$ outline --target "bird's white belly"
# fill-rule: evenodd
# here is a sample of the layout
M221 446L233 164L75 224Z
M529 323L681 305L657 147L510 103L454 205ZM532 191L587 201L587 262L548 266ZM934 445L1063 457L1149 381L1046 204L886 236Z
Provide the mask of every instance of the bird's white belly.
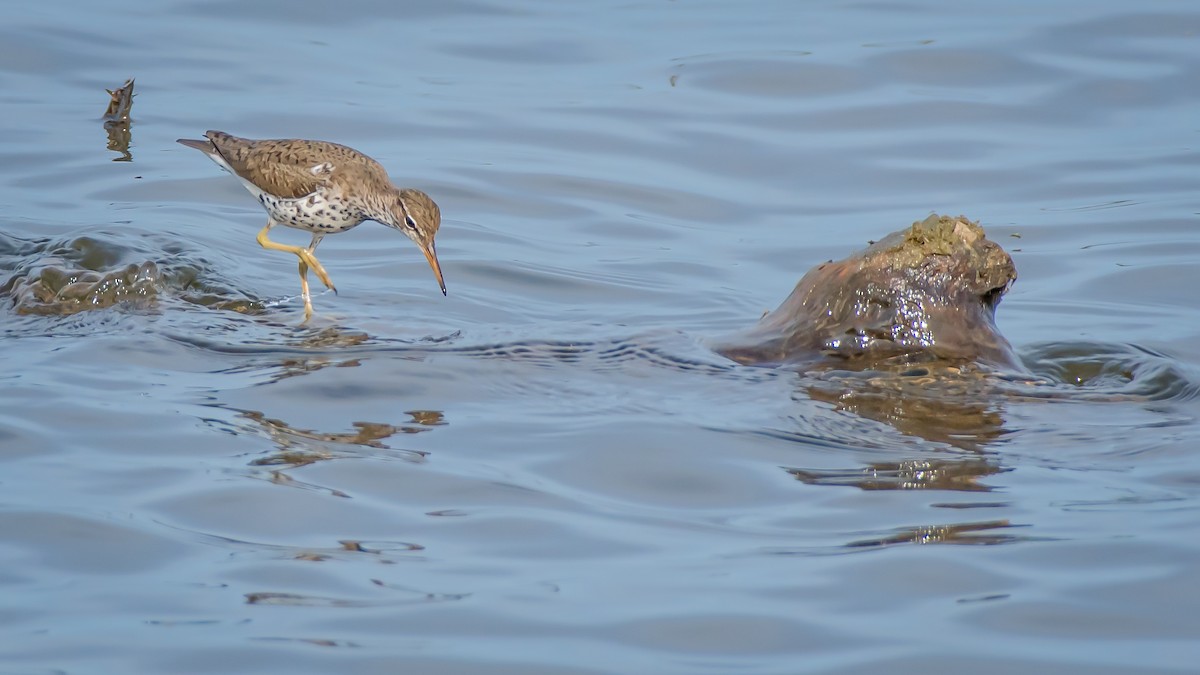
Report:
M329 198L320 191L297 199L281 199L260 190L257 196L271 218L278 224L319 234L332 234L346 231L360 224L364 219L361 214L349 208L343 201Z
M346 231L362 223L366 219L360 210L350 208L346 202L332 197L323 190L295 199L280 198L265 192L255 184L241 177L219 155L211 154L209 156L217 165L237 178L249 192L257 198L273 221L278 224L319 234L332 234Z

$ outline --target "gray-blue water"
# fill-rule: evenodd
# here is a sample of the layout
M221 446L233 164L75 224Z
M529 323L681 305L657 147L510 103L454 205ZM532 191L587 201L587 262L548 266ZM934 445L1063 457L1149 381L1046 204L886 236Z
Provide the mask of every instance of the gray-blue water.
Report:
M11 292L56 271L105 273L153 262L149 294L75 313L22 312L19 292L0 301L0 673L1029 673L1191 673L1200 655L1200 403L1200 196L1200 9L1187 2L553 2L537 0L66 2L12 4L0 33L0 278ZM1021 277L998 311L998 324L1046 386L953 393L931 388L845 390L802 373L736 366L706 349L707 339L751 325L810 268L935 212L975 217L1013 256ZM371 223L324 241L319 256L341 292L315 296L316 318L303 325L295 258L253 242L266 217L238 182L174 140L209 128L251 137L307 137L347 143L379 159L399 183L429 191L444 211L438 247L450 295L443 299L421 255L398 233ZM101 117L111 88L137 77L128 157L110 149Z

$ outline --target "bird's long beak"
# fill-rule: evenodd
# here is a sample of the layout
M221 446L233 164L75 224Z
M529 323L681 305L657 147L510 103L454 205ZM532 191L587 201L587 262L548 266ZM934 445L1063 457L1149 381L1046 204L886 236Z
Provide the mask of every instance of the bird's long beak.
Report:
M427 247L420 247L434 273L439 286L444 296L447 295L447 292L439 262L437 256L434 242L431 241Z

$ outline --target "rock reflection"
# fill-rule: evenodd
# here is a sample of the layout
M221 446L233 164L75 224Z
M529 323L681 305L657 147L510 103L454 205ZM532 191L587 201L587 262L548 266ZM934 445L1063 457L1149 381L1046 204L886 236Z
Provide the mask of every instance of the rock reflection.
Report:
M993 532L999 530L1026 526L1014 525L1007 520L990 521L944 525L932 525L903 528L889 535L847 543L846 548L870 548L883 547L901 544L917 544L921 545L934 544L983 545L1007 544L1028 539L1017 535Z
M987 492L994 489L981 480L1008 471L987 450L1007 435L1003 411L1005 396L994 379L982 376L972 364L950 365L915 366L902 373L833 371L818 374L792 396L798 400L809 399L832 404L836 410L892 427L901 434L965 452L942 451L947 457L923 457L870 462L864 466L846 469L813 469L783 467L794 478L810 485L854 486L864 490L946 490L968 492ZM870 426L856 425L847 430L839 429L843 441L859 446L872 446ZM909 444L898 445L886 434L876 440L887 452L904 451Z
M875 462L861 468L847 469L822 469L784 468L787 472L798 480L811 485L851 486L866 490L920 490L925 489L976 492L988 492L994 488L979 481L986 477L1011 470L982 458L971 459L911 459L894 462Z
M977 365L968 363L954 364L911 365L893 372L871 370L862 372L832 371L818 374L818 380L804 389L802 396L835 405L836 409L889 425L903 434L973 452L981 452L1005 436L1003 408L1005 397L999 382Z

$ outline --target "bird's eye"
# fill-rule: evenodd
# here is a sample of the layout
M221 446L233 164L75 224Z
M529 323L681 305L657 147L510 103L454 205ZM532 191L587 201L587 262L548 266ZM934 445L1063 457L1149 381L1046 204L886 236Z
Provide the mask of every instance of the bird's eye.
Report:
M413 230L417 230L417 225L414 219L410 216L406 214L405 217L405 222L408 227Z

